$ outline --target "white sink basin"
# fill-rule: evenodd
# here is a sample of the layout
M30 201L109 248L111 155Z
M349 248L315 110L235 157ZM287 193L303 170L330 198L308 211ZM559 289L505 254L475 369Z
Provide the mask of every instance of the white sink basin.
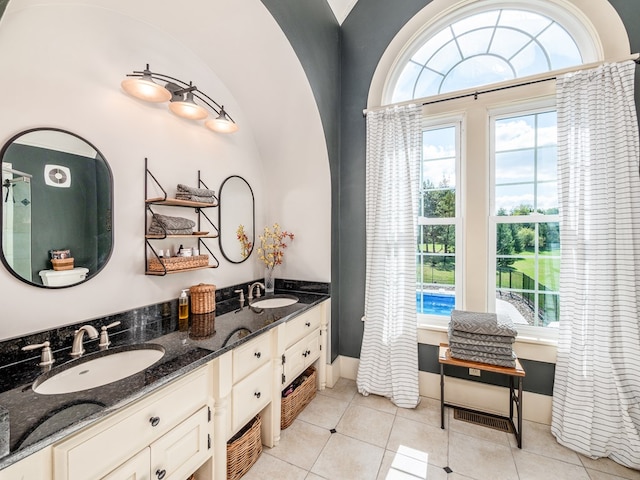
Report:
M38 377L32 387L33 391L39 394L46 395L63 394L81 391L105 385L122 379L135 374L147 368L158 361L164 354L164 348L158 345L146 345L133 349L125 347L118 350L110 350L83 358L62 367L59 371L55 369Z
M252 307L264 309L285 307L296 303L299 301L298 297L291 295L276 295L251 302L250 305Z

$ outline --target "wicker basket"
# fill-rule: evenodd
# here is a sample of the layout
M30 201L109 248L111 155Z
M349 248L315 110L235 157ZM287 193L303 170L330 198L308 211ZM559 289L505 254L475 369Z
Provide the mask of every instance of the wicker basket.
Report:
M199 283L201 284L190 287L190 295L191 313L198 314L203 314L215 311L215 297L216 285L208 284Z
M190 338L197 339L202 339L211 337L215 332L215 311L210 313L200 314L192 314L190 319L191 321L191 326L189 334Z
M287 396L281 399L281 430L286 429L295 419L302 410L309 404L316 394L316 369L312 366L306 369L301 376L308 376L305 380Z
M257 415L227 443L227 480L235 480L241 478L253 465L258 459L262 452L261 431L261 420L260 415Z
M54 270L58 271L67 270L72 270L74 267L74 258L72 257L61 259L51 259L52 266Z
M166 271L174 271L193 268L204 267L208 266L208 255L197 255L199 256L181 257L164 257L159 260L156 258L149 259L148 264L148 270L154 272L164 272L166 266Z

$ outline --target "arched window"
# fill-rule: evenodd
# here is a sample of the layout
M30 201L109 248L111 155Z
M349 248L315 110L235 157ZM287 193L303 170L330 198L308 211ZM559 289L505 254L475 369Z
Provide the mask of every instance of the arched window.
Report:
M407 59L398 76L393 87L392 102L399 102L415 98L420 98L509 80L572 66L583 63L581 52L573 37L561 24L545 15L524 9L504 8L493 8L479 13L472 13L456 20L428 37L425 42L417 42L415 52Z
M547 81L466 98L459 94L494 89L486 85L508 86L552 76L555 71L606 60L620 60L629 54L629 40L616 10L605 0L472 0L458 2L455 10L447 0L433 0L398 33L381 59L373 79L369 95L369 105L397 103L418 99L424 102L423 158L420 185L421 198L418 222L416 296L421 323L446 322L451 308L510 313L517 321L519 331L540 335L543 327L555 327L561 307L558 288L560 258L558 205L555 160L555 82Z

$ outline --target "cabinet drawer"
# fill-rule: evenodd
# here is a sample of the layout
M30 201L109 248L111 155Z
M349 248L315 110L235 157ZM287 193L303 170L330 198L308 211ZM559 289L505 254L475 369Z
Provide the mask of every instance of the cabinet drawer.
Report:
M235 384L260 367L270 361L271 357L271 336L268 332L233 350L233 383Z
M149 479L150 452L150 448L146 448L140 452L115 470L101 479L103 480L145 480Z
M265 365L233 387L232 396L232 429L234 432L241 428L245 423L259 412L272 401L272 387L273 379L272 362Z
M205 405L208 399L206 370L201 370L187 378L166 386L162 392L155 395L148 401L142 400L139 405L130 406L111 423L105 418L106 427L97 426L86 430L54 447L54 471L56 480L85 480L89 478L100 478L131 457L132 453L140 451Z
M283 387L287 385L292 381L320 356L320 332L317 330L301 340L291 347L287 349L285 353L284 374L282 385Z
M317 308L313 308L290 321L286 323L285 328L286 326L286 347L289 347L307 335L312 331L320 327L321 319L321 309Z
M158 478L162 477L166 480L181 479L185 478L195 471L208 458L210 449L209 436L210 431L208 418L209 412L208 407L204 407L190 418L179 425L151 445L151 478ZM162 475L163 471L166 476Z

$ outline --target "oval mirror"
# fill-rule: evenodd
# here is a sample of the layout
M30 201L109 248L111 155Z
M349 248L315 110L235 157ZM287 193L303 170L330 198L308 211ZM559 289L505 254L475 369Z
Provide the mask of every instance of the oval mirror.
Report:
M236 175L228 176L222 183L219 192L219 243L221 252L224 258L232 263L243 263L252 253L255 240L255 213L254 196L251 187L245 179ZM238 237L238 232L241 225L250 245L250 248L243 248L243 244Z
M111 255L113 243L112 220L112 175L106 160L94 146L77 135L60 129L39 128L21 132L10 139L0 151L2 166L2 207L1 211L2 229L0 238L2 262L14 276L25 282L39 287L56 288L68 287L85 281L93 277L105 266Z

